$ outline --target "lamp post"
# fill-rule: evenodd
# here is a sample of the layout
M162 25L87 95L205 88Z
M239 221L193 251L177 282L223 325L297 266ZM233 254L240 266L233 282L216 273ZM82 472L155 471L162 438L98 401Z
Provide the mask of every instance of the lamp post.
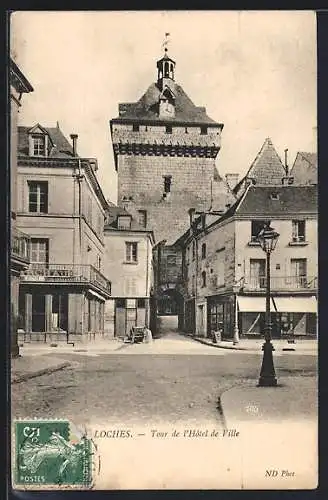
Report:
M258 386L263 387L270 387L277 386L277 381L273 361L273 352L274 348L271 342L271 324L270 301L270 255L274 250L278 241L279 235L268 223L264 227L259 233L257 238L263 251L266 253L266 302L265 325L265 342L262 347L263 353L263 357L262 364Z
M240 286L239 284L235 284L234 286L233 284L234 302L235 302L234 307L234 313L235 311L234 318L234 325L233 340L233 344L235 344L235 345L239 343L239 337L238 318L238 302L237 297L240 290Z

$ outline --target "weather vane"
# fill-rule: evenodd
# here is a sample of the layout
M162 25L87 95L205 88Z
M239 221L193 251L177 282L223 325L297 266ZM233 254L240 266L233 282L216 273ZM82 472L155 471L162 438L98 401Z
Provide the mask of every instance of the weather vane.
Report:
M168 50L168 45L170 41L170 33L166 32L165 34L165 38L163 43L162 45L164 48L165 54Z

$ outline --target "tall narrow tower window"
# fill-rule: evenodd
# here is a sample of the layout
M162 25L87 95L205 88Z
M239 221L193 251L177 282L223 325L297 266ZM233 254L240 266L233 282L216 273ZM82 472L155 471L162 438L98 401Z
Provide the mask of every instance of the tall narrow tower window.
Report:
M171 191L171 180L172 176L164 176L164 193L170 193Z

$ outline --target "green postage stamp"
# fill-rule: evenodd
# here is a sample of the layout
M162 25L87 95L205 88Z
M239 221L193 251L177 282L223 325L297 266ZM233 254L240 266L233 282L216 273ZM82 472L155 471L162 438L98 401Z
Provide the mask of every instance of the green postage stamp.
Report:
M44 487L77 487L81 489L92 487L93 453L93 442L84 434L76 431L69 421L63 420L22 420L14 422L14 442L12 447L14 454L12 462L12 473L14 488L20 489L28 487L30 489Z

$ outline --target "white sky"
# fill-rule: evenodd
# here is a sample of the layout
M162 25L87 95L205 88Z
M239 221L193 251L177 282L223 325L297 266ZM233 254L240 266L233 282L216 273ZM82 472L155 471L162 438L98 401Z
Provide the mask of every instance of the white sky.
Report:
M97 157L99 164L98 177L106 197L116 202L117 177L115 173L108 120L118 116L118 102L136 102L157 77L156 62L163 54L162 44L165 32L170 32L169 54L176 62L175 78L196 105L206 107L209 116L219 122L223 122L222 147L217 160L219 173L237 172L244 175L266 138L270 137L283 160L285 147L289 149L289 165L293 162L297 151L316 151L316 24L315 13L311 11L203 11L129 12L93 11L51 12L16 12L12 18L12 54L18 65L35 89L33 93L24 96L19 118L20 125L32 126L37 122L46 127L56 126L56 120L68 140L70 133L79 133L78 152L81 156Z

